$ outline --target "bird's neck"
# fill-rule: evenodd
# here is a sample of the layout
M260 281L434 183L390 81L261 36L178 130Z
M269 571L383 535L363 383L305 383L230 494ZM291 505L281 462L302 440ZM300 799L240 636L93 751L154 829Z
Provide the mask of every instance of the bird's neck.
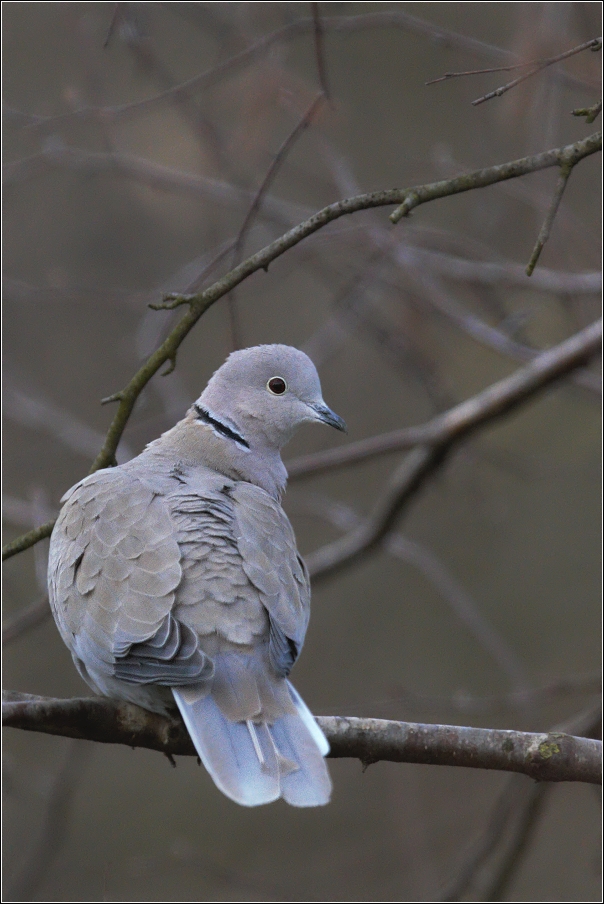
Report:
M287 480L287 472L281 458L280 449L251 443L234 426L215 417L209 412L200 413L193 407L186 417L158 439L150 443L144 453L166 459L186 470L209 468L235 480L243 480L259 486L277 500L281 499Z

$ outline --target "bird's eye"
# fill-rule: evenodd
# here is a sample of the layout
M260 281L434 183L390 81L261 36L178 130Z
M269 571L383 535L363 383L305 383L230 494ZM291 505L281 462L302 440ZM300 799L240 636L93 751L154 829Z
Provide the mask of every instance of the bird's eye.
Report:
M275 376L268 380L267 384L267 389L273 394L278 395L282 395L286 391L287 387L286 381L283 378Z

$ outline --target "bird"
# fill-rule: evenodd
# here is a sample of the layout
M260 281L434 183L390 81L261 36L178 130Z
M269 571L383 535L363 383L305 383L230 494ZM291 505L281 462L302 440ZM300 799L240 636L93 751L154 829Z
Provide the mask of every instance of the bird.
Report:
M324 760L330 745L288 676L301 651L310 617L310 576L297 549L293 529L280 503L288 477L280 452L301 424L315 421L346 432L346 423L325 404L316 368L306 353L285 344L257 345L231 353L182 420L124 464L95 471L66 492L50 541L48 577L49 597L56 624L80 675L97 694L130 702L165 715L179 711L199 757L219 790L243 806L256 806L282 798L295 807L319 806L328 803L333 786Z

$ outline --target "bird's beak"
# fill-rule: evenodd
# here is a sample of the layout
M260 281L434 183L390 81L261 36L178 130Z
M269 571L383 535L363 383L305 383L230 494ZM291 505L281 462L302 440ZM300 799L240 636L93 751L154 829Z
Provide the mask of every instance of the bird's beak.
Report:
M340 431L347 433L347 427L344 420L323 403L320 403L310 406L317 416L317 420L335 428Z

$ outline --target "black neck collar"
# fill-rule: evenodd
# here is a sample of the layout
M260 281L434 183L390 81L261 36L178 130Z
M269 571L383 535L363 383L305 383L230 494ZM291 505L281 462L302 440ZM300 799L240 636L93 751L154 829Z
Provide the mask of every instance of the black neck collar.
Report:
M249 444L244 437L228 426L213 416L205 409L196 402L193 406L197 414L197 419L213 427L221 435L234 441L248 449L250 448Z

